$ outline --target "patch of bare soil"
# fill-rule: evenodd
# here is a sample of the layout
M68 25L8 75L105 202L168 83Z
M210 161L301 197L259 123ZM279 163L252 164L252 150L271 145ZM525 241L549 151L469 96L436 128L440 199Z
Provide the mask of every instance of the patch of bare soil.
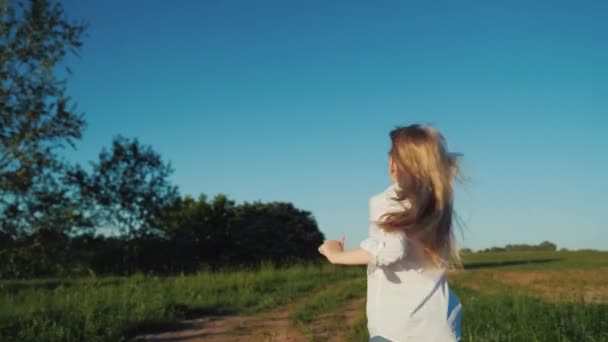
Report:
M237 341L288 341L292 342L299 341L306 341L306 339L298 330L293 327L289 318L289 313L284 311L278 311L269 313L252 316L207 317L183 322L185 329L153 335L146 335L138 338L139 341L199 341L214 342Z

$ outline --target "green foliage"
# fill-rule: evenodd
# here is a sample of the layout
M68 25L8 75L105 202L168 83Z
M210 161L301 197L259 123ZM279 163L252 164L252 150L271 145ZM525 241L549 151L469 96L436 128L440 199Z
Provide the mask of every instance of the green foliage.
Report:
M283 264L320 258L316 249L324 240L323 234L319 231L316 221L310 212L297 209L290 203L278 202L264 203L260 202L237 204L223 195L218 195L209 203L205 195L201 195L197 201L189 196L174 202L172 206L163 213L164 237L172 243L172 252L167 251L166 255L173 255L185 269L197 269L202 263L210 266L233 265L255 265L264 259Z
M197 201L189 196L179 198L161 214L163 231L162 235L174 244L174 259L185 269L197 269L201 263L214 263L219 264L220 259L231 243L229 239L228 230L229 221L234 217L235 202L222 195L218 195L209 203L205 195L201 194ZM177 265L171 265L171 268L180 267Z
M61 275L65 275L64 270L62 267L68 255L63 251L67 239L65 235L51 230L46 230L27 238L14 246L7 248L0 249L0 259L3 263L0 267L0 276L5 278L26 276L34 274L40 276Z
M290 203L275 202L271 203L257 203L245 203L235 207L234 214L228 225L228 238L231 243L222 257L225 262L232 264L244 261L256 262L262 259L266 259L278 261L285 261L290 258L294 260L301 259L310 259L318 257L317 247L323 242L324 236L319 230L311 213L296 208Z
M95 225L80 196L78 186L71 181L70 174L72 167L60 157L59 152L79 140L85 125L84 116L76 111L75 106L65 92L67 80L57 77L57 69L62 65L64 57L69 53L77 54L82 44L81 38L85 30L85 24L68 20L60 3L41 0L25 1L0 1L0 240L0 277L12 276L64 274L63 265L67 257L66 248L69 235Z
M203 194L197 201L189 197L174 199L170 204L162 203L157 209L164 208L155 219L156 229L141 229L148 226L141 226L134 236L123 235L115 237L85 234L71 236L47 232L31 235L15 241L4 241L5 246L0 248L0 278L21 278L67 275L77 276L89 274L124 274L139 272L160 274L191 273L207 265L213 268L256 265L263 261L271 261L282 266L308 260L321 260L316 248L325 240L311 213L296 208L291 204L282 202L237 204L223 195L219 195L209 202Z
M82 115L77 113L65 92L66 82L56 77L55 71L68 52L76 52L82 44L81 37L85 29L85 25L68 21L60 4L42 0L32 0L27 2L7 1L0 2L0 218L0 231L3 235L16 238L42 230L57 230L65 232L76 226L90 224L86 219L86 214L79 210L78 199L72 196L73 189L65 178L67 166L56 153L82 136L81 132L85 125Z

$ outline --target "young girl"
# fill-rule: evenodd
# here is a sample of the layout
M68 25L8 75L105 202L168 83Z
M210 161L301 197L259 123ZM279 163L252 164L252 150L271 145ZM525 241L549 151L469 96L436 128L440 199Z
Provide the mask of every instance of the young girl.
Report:
M367 264L367 312L369 334L372 341L414 341L435 342L456 341L460 339L462 307L448 286L445 274L450 259L460 266L460 258L456 248L452 225L453 203L453 181L458 171L457 154L448 153L445 140L441 134L432 128L417 124L404 127L399 127L390 132L389 173L392 183L385 191L370 198L370 237L362 241L359 248L348 251L343 250L344 240L326 240L318 249L331 263L350 265Z

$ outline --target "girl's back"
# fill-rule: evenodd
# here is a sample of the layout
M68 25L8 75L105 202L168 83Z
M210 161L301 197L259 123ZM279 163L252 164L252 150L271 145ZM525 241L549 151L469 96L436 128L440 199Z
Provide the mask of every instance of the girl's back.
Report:
M371 337L380 336L395 341L454 341L459 333L459 322L461 309L457 299L449 289L443 269L432 266L424 255L422 245L413 237L409 237L402 231L386 233L376 223L384 213L396 211L409 206L409 201L396 202L395 185L391 185L383 192L370 198L370 237L360 243L360 247L366 250L375 257L373 262L368 265L367 307L368 329Z

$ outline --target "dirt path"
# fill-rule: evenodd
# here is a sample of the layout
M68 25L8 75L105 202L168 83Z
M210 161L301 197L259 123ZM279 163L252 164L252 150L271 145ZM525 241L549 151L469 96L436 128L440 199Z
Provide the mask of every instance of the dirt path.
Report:
M347 306L338 313L331 313L321 316L312 323L312 334L304 334L294 326L290 316L300 306L306 303L310 297L306 296L281 307L253 315L221 316L204 317L180 322L178 330L161 333L136 336L135 341L161 342L178 341L196 342L201 341L209 342L246 341L282 342L317 341L346 341L342 335L347 331L346 326L352 326L360 316L362 307L365 302L365 298L359 298L350 302ZM318 291L327 291L336 285L332 284Z
M250 316L207 317L193 320L183 321L184 329L152 335L145 335L137 338L138 341L187 341L192 342L199 341L214 342L237 341L305 341L307 340L299 331L292 326L288 311L277 311Z
M332 312L319 316L310 326L311 333L306 336L313 341L321 341L336 342L347 341L350 333L350 329L360 320L362 315L365 315L364 308L365 308L366 298L362 297L349 301L345 307L337 312Z

